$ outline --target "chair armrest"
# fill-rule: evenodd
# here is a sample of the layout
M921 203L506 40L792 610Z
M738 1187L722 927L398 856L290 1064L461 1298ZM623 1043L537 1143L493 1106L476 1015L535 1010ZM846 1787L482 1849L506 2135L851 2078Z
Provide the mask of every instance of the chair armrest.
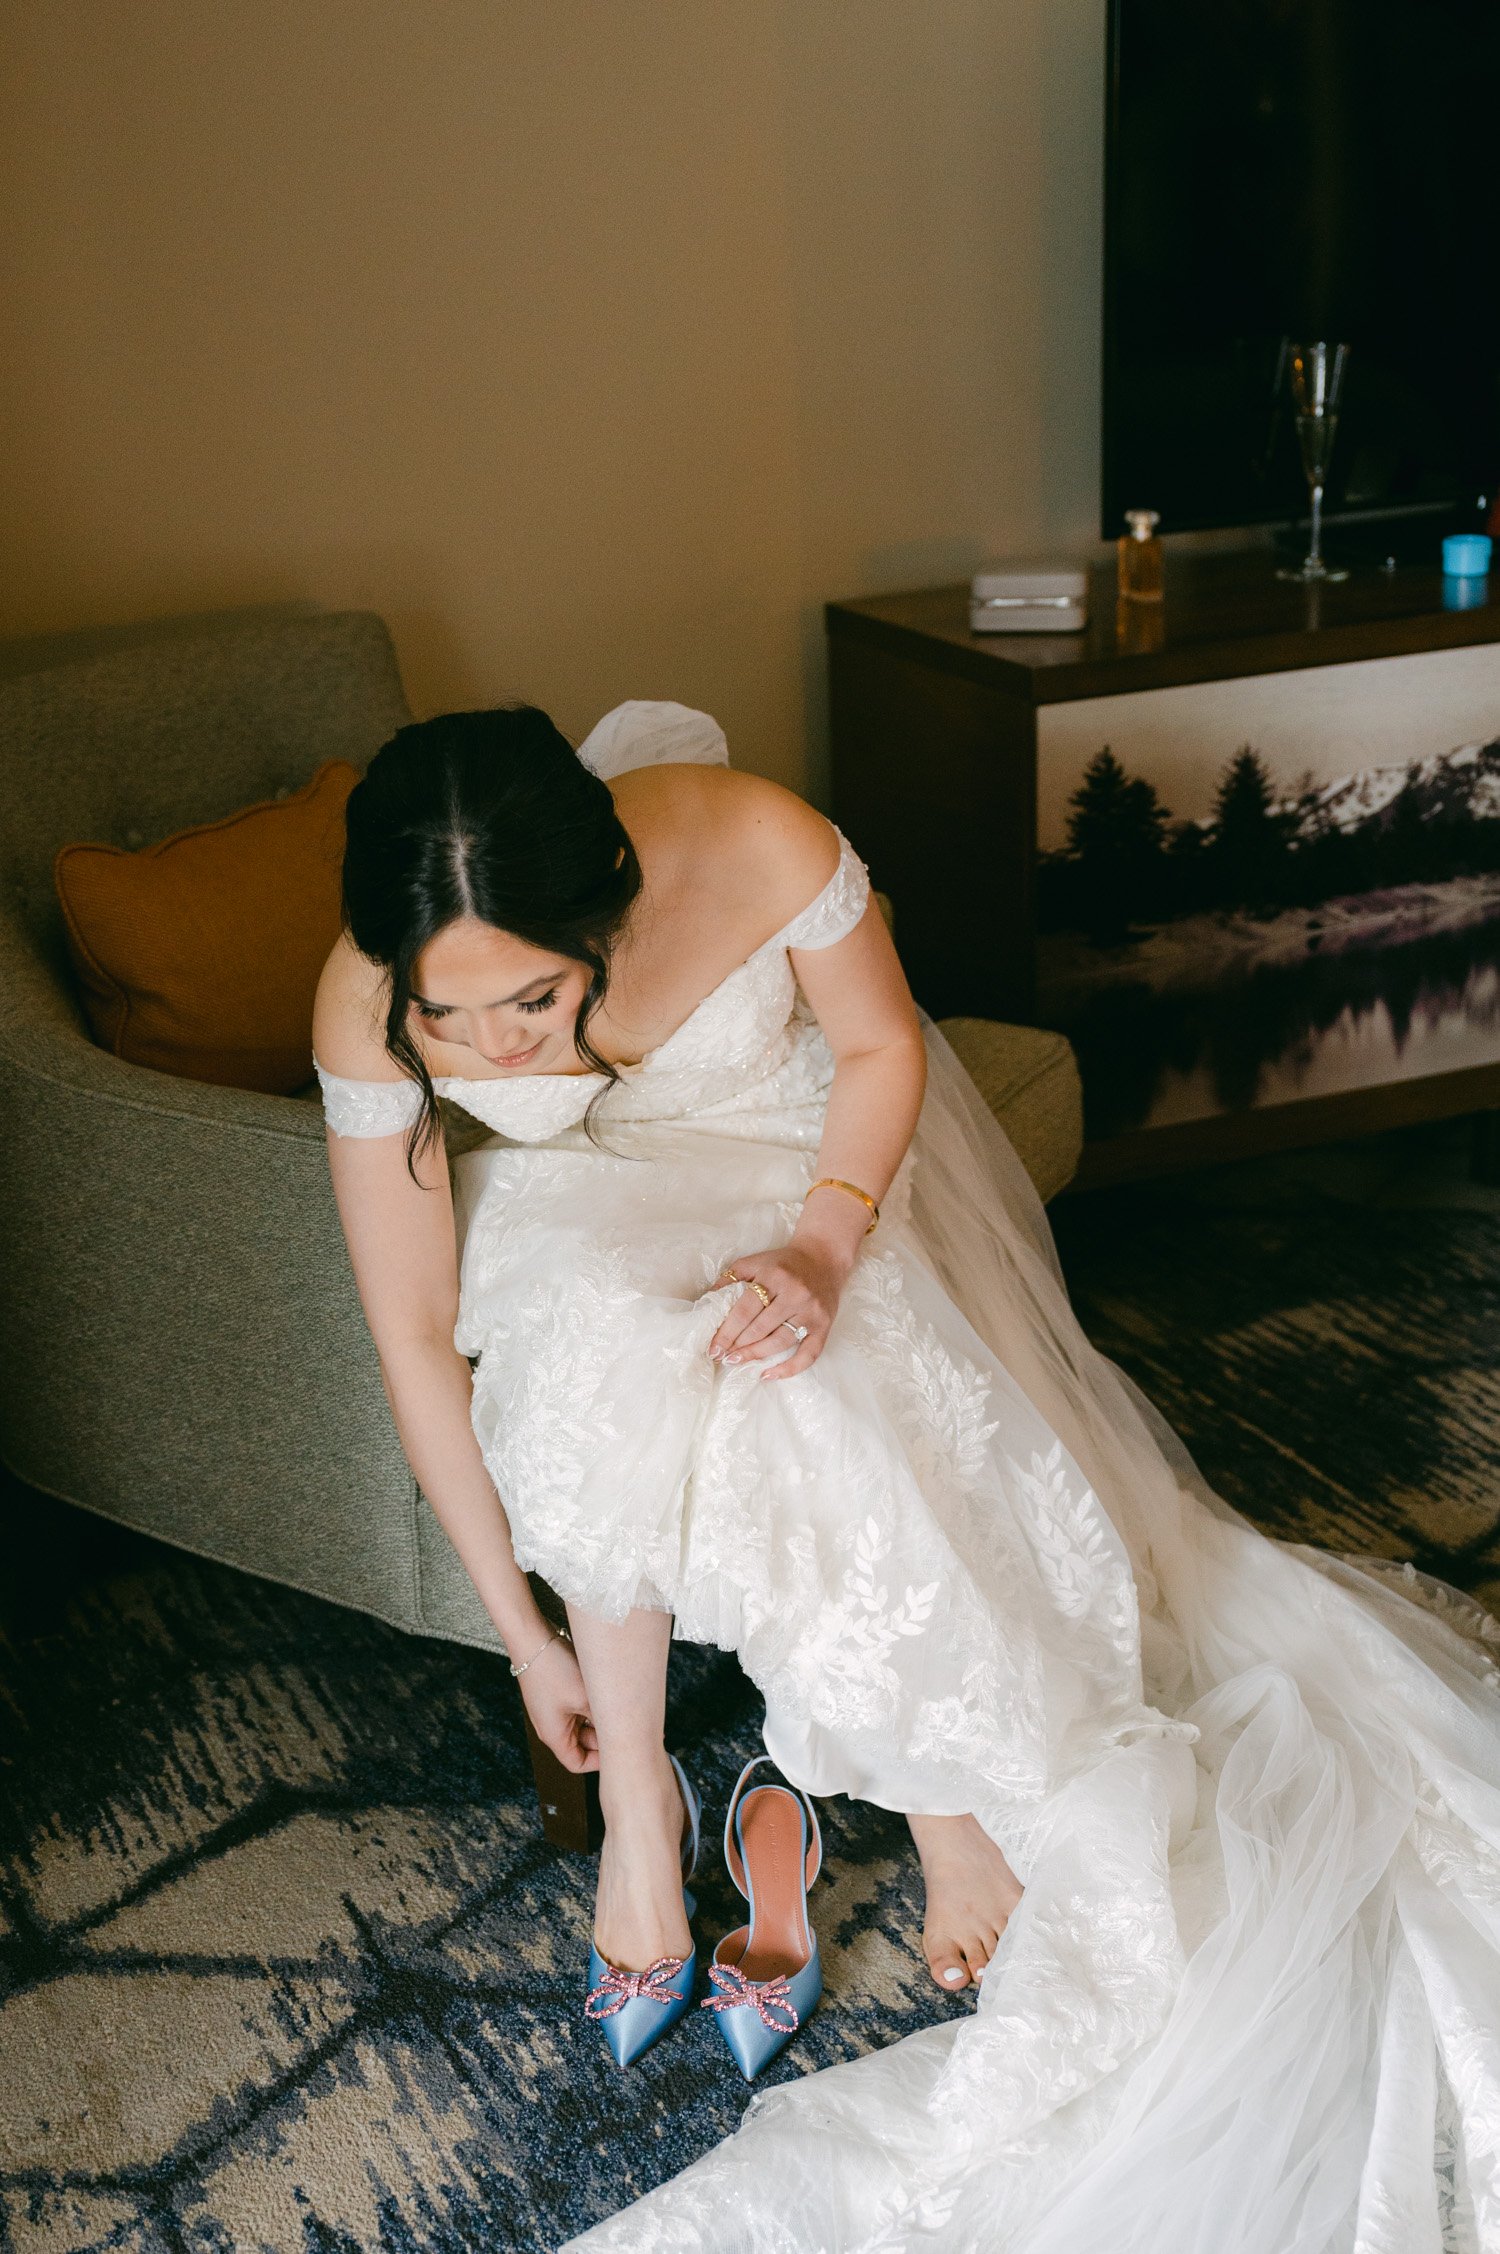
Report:
M0 912L0 1056L26 1079L72 1095L162 1117L202 1120L324 1145L321 1108L310 1103L178 1078L143 1068L113 1056L91 1040L73 992L63 985L13 919Z

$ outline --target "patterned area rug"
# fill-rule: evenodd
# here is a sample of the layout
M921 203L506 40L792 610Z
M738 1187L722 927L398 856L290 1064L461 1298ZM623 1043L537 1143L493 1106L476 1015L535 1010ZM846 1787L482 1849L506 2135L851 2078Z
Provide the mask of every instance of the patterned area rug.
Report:
M1187 1443L1213 1487L1269 1534L1337 1550L1404 1559L1470 1592L1500 1616L1500 1191L1469 1180L1467 1124L1462 1122L1060 1202L1054 1224L1073 1299L1091 1339L1126 1369Z
M548 1850L537 1832L513 1686L501 1664L163 1549L22 1494L10 1496L5 1542L14 1565L0 1687L7 1807L0 1868L0 2246L6 2254L460 2254L540 2254L685 2163L736 2124L747 2094L704 2014L622 2076L576 2010L591 1905L592 1863ZM1499 1601L1500 1196L1466 1188L1452 1137L1426 1136L1063 1203L1056 1217L1066 1266L1088 1328L1158 1401L1229 1498L1278 1535L1406 1557ZM881 1811L828 1802L829 1872L816 1892L829 1999L767 2079L794 2077L968 2007L935 1991L919 1959L920 1897L904 1825ZM730 1659L679 1647L672 1669L672 1737L714 1810L759 1737L756 1699ZM700 1892L702 1936L738 1921L735 1898L713 1851Z

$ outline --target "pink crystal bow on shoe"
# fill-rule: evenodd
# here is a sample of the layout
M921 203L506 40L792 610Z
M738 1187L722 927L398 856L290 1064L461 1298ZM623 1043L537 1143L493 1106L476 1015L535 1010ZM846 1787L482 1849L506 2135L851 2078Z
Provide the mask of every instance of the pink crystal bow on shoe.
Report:
M643 1972L631 1973L606 1963L602 1978L585 1998L585 2015L592 2019L602 2020L621 2010L632 2000L641 1999L660 2004L683 2001L683 1992L669 1985L683 1970L687 1959L675 1956L662 1956Z
M737 1965L713 1963L709 1968L709 1980L718 1993L705 2000L704 2008L719 2010L753 2008L764 2025L774 2033L789 2035L795 2032L800 2024L799 2014L793 2002L787 1977L783 1975L760 1981L748 1979Z

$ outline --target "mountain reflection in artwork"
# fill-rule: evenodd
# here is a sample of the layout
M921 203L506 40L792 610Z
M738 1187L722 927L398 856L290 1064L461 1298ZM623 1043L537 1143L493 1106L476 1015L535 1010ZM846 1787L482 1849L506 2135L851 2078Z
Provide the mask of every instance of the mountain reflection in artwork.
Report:
M1227 765L1210 819L1176 824L1150 784L1127 774L1107 749L1092 761L1070 803L1068 848L1040 857L1040 1017L1068 1034L1080 1056L1089 1138L1500 1061L1500 741L1280 795L1262 760L1246 746Z

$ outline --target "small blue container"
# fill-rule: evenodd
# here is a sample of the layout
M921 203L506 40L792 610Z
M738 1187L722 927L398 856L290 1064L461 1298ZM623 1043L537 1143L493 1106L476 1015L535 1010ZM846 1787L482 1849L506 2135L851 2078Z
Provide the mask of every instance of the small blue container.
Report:
M1465 578L1483 578L1490 571L1493 542L1490 537L1484 534L1464 533L1446 537L1442 544L1443 571L1448 577Z

